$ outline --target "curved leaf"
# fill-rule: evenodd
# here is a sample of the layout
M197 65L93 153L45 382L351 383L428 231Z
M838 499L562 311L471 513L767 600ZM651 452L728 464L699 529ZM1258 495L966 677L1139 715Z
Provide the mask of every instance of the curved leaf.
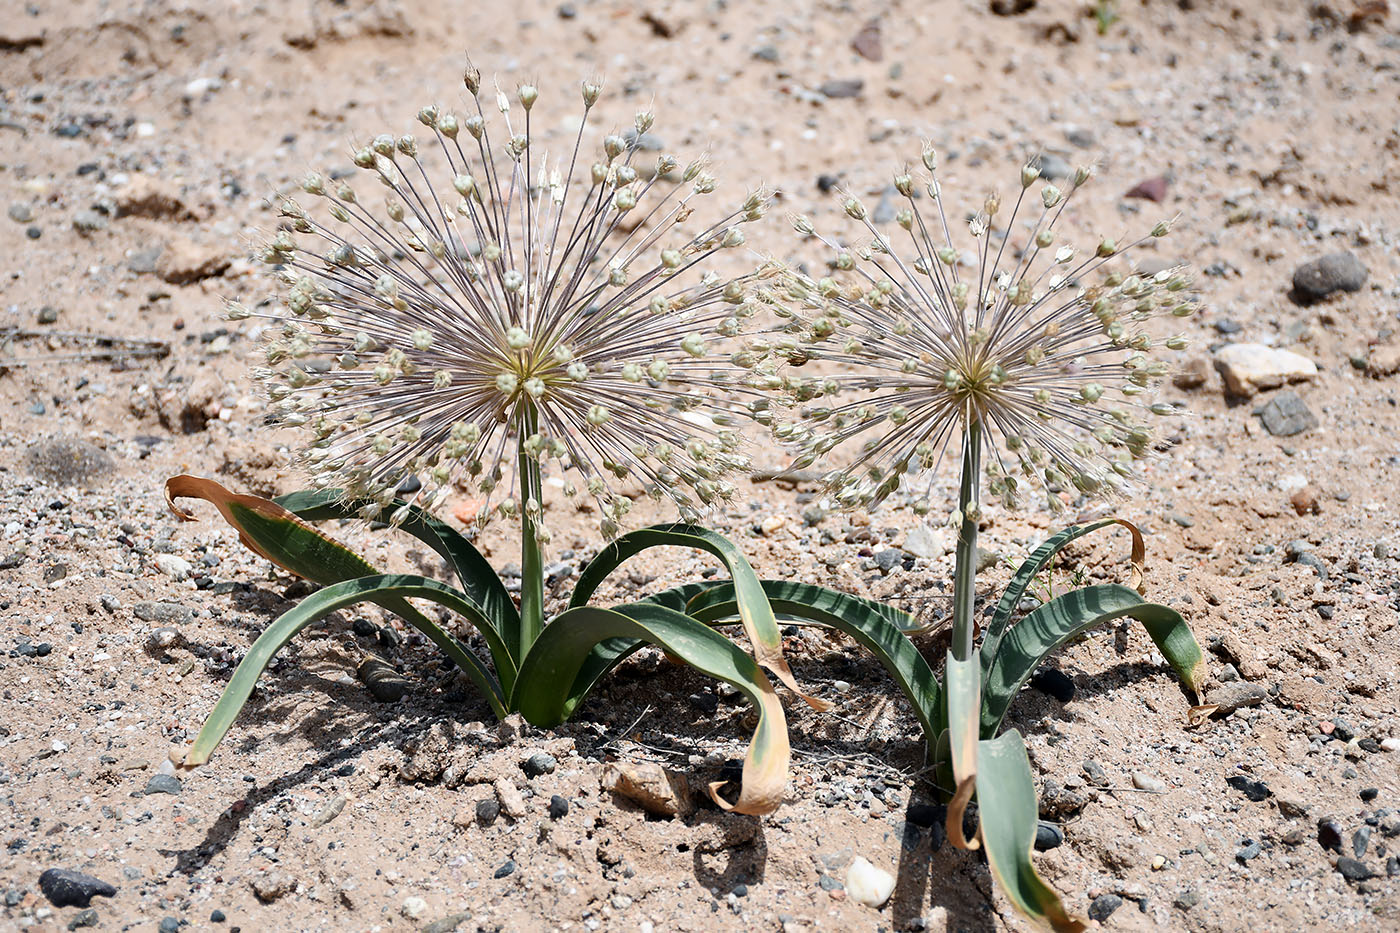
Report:
M732 805L717 794L722 782L710 785L710 796L723 808L750 814L772 813L781 804L790 758L785 716L772 685L752 658L735 644L705 624L664 606L640 603L608 609L587 606L568 609L547 625L523 663L512 703L531 724L546 728L568 719L602 673L589 663L601 655L594 649L602 643L644 642L654 644L706 674L728 682L745 694L759 713L759 721L745 758L741 794Z
M1011 617L1034 577L1054 559L1055 555L1072 541L1098 530L1115 525L1126 528L1132 536L1132 547L1130 558L1132 569L1132 587L1141 591L1145 560L1145 542L1138 527L1125 519L1111 518L1084 525L1073 525L1063 529L1040 544L1022 564L1006 587L987 626L981 649L984 661L997 653L997 645L1010 623Z
M404 517L395 526L426 544L451 565L465 594L480 607L511 651L506 657L493 657L499 671L514 670L520 665L515 649L518 640L519 614L513 601L493 567L467 539L449 525L420 508L395 499L386 509L392 513L402 509ZM369 500L345 499L342 490L295 491L278 497L273 501L309 522L333 519L360 519L360 510Z
M939 685L934 672L907 636L908 632L922 629L907 613L877 602L815 585L783 580L762 580L762 587L777 617L803 621L835 629L851 637L876 657L896 681L912 705L931 747L937 736L936 715L939 699ZM691 585L666 592L678 599L687 596L683 611L702 621L712 624L734 617L737 611L733 585L728 582L706 586L690 594Z
M1087 928L1083 922L1069 915L1059 895L1035 871L1032 854L1038 819L1038 806L1027 755L1020 732L1012 730L996 739L977 742L979 767L976 779L980 835L990 868L1001 889L1017 909L1025 915L1062 933L1079 933Z
M981 672L976 658L957 660L951 650L947 654L945 670L945 691L949 745L949 759L956 790L948 806L946 817L946 829L949 839L957 848L978 849L977 839L966 839L963 832L963 816L977 783L979 770L978 751L978 728L981 705Z
M1202 650L1180 614L1168 607L1144 601L1135 590L1115 583L1073 590L1032 611L1005 634L994 657L982 654L981 666L984 689L980 735L989 738L996 733L1012 700L1030 675L1051 652L1084 630L1127 616L1139 621L1188 689L1197 693L1205 675Z
M785 685L816 710L830 709L831 703L808 695L799 688L784 657L779 628L760 581L745 557L732 542L717 533L699 526L678 523L648 527L630 532L618 538L591 560L581 573L570 602L571 609L585 606L603 580L627 559L650 547L671 546L688 547L704 551L718 558L729 571L735 587L740 617L758 663L772 672Z
M458 591L435 580L413 575L384 574L363 577L336 583L311 594L268 626L249 649L193 743L175 763L185 768L205 764L238 715L273 656L305 626L334 611L360 602L371 601L399 614L438 645L476 684L500 717L506 714L503 692L486 666L440 627L416 611L406 600L415 597L429 599L471 619L479 618L479 609ZM494 637L482 629L489 640Z
M349 548L322 533L282 506L258 496L235 494L213 480L184 474L166 479L165 490L167 506L182 521L197 521L196 517L174 504L178 498L198 498L212 503L239 535L245 547L291 573L320 584L331 584L380 572L376 568Z

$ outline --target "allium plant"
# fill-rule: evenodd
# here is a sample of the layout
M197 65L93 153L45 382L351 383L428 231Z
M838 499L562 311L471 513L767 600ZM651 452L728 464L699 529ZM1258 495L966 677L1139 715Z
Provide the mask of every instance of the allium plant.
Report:
M604 672L648 642L743 690L761 713L735 809L754 813L771 811L780 802L789 756L783 711L760 664L795 690L769 599L747 562L730 541L693 523L704 507L734 495L728 476L748 465L731 424L752 396L749 373L731 364L724 346L741 333L763 297L750 298L768 269L728 278L712 267L717 253L744 245L743 226L762 217L769 199L760 191L702 221L701 208L717 184L701 161L684 168L670 155L640 165L638 141L653 125L651 113L638 114L631 137L606 135L596 156L587 155L588 119L601 93L596 83L582 84L583 121L559 158L547 155L531 124L540 93L531 85L483 96L479 72L467 70L468 114L430 106L417 113L424 137L380 135L353 154L364 187L312 173L301 186L311 200L284 202L282 227L261 254L287 285L284 305L264 313L233 306L231 316L268 318L265 380L276 419L310 435L299 455L316 488L272 501L232 494L211 481L179 476L167 483L167 496L210 499L256 552L325 587L271 625L250 651L183 763L202 763L226 732L271 656L306 624L338 608L367 600L382 604L431 637L475 683L499 716L518 710L539 726L569 717ZM648 546L698 547L721 559L732 573L727 601L751 642L754 657L665 599L606 610L586 605L599 584L619 563ZM545 473L565 495L591 498L609 545L583 571L568 609L544 624ZM427 542L454 566L462 590L422 577L385 574L305 523L331 517L386 521ZM453 492L473 502L478 526L494 515L518 525L522 560L519 606L467 538L432 515ZM685 524L658 526L617 536L637 490L675 503ZM478 629L490 650L489 666L407 600L431 599Z
M1144 602L1137 589L1114 584L1078 589L1046 602L1017 622L1011 617L1031 581L1069 541L1100 528L1121 524L1132 532L1135 585L1140 588L1143 541L1137 529L1121 519L1071 526L1042 544L1019 569L984 627L980 652L975 650L975 574L983 489L1013 507L1039 492L1055 513L1077 494L1112 496L1127 486L1135 461L1151 453L1153 416L1172 413L1171 406L1151 401L1151 389L1169 370L1161 351L1183 348L1184 337L1156 337L1147 325L1153 318L1187 317L1193 310L1180 269L1142 277L1112 262L1130 249L1105 238L1084 252L1058 242L1056 224L1091 170L1077 170L1068 191L1040 181L1035 164L1023 167L1013 205L1000 230L1003 201L992 194L969 222L970 252L958 247L936 177L936 154L928 147L921 156L929 178L900 173L893 183L906 202L894 218L904 234L888 235L873 224L859 199L844 194L843 211L865 229L854 246L819 237L835 254L830 278L790 275L788 335L771 343L767 371L780 377L791 402L790 416L775 423L776 437L798 448L797 467L812 467L846 444L854 448L844 463L826 474L830 499L842 507L870 507L901 491L920 515L931 510L929 486L944 457L960 461L951 647L941 687L926 669L899 677L925 724L930 751L949 801L949 837L971 849L980 843L962 837L963 811L975 791L980 801L981 835L993 870L1017 907L1064 930L1080 927L1029 864L1036 820L1035 798L1021 735L1013 731L995 738L1010 701L1047 654L1091 626L1122 617L1139 619L1190 690L1199 687L1201 651L1181 617L1169 608ZM818 236L810 219L795 219L803 237ZM1162 222L1144 240L1169 233Z

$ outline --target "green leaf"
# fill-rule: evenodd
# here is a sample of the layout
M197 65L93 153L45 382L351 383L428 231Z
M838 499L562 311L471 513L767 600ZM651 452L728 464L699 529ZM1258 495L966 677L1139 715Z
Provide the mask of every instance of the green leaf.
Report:
M515 647L518 641L519 614L512 599L492 566L467 539L446 523L434 517L422 509L395 499L386 509L391 513L405 508L404 519L395 526L426 544L451 565L467 597L477 604L510 650L504 657L496 657L493 650L493 661L504 676L518 668L520 660ZM277 497L274 501L309 522L337 519L358 519L360 510L369 501L345 499L341 490L299 491Z
M648 548L666 546L690 547L710 553L724 563L734 583L740 617L758 663L776 675L780 681L814 708L820 710L830 709L830 703L808 695L799 688L784 657L779 627L759 579L744 556L732 542L717 533L699 526L679 524L653 526L630 532L618 538L591 560L581 573L570 602L571 609L585 606L603 580L625 561Z
M981 672L976 658L957 660L951 650L947 654L945 674L949 755L956 790L949 803L946 816L946 827L950 842L960 849L977 849L977 841L965 839L963 832L963 815L975 788L978 775L978 726L981 707Z
M306 626L332 612L367 600L399 614L433 641L471 678L499 716L506 716L505 695L487 667L447 632L406 603L408 598L429 599L479 624L481 610L458 590L428 578L412 575L378 574L332 584L312 594L270 624L249 649L193 743L178 764L190 768L206 762L232 724L274 655ZM478 624L489 644L497 636Z
M747 696L759 713L758 724L746 756L740 798L731 805L716 793L722 782L710 786L710 794L720 806L743 813L760 814L772 812L781 804L790 757L785 717L773 687L754 660L734 643L703 623L664 606L640 603L609 609L588 606L569 609L547 624L522 666L512 703L535 726L550 727L568 719L607 667L594 664L601 655L595 650L600 644L653 643L703 673L731 684Z
M1038 819L1038 807L1028 759L1021 735L1012 729L996 739L978 741L978 770L976 781L980 835L990 869L1003 892L1021 913L1062 933L1079 933L1087 928L1083 922L1069 915L1059 895L1035 871L1032 854Z
M930 746L936 741L935 715L938 704L939 686L934 672L906 635L922 628L911 615L881 603L815 585L783 580L762 580L762 588L778 618L815 624L838 630L851 637L873 654L893 677L910 702L923 727ZM687 614L711 624L733 618L737 612L733 584L721 583L675 588L657 596L673 603L680 602Z
M1084 630L1127 616L1139 620L1164 656L1190 691L1198 692L1205 674L1203 657L1197 641L1180 615L1168 607L1147 602L1134 590L1116 583L1073 590L1035 609L1005 633L994 656L983 653L980 659L984 688L980 734L987 738L995 735L1012 700L1040 663L1053 651Z
M1134 570L1133 588L1140 587L1145 554L1145 545L1140 530L1132 523L1122 519L1111 518L1084 525L1072 525L1062 530L1040 544L1022 564L1004 590L984 634L981 651L985 658L995 655L999 641L1010 624L1012 615L1033 579L1052 561L1057 553L1074 540L1101 529L1117 525L1128 529L1133 539L1132 550L1130 559Z
M377 573L377 569L349 548L313 528L293 513L274 502L257 496L235 494L213 480L187 475L178 475L167 480L165 489L167 504L175 515L185 521L195 521L195 516L175 505L175 500L181 498L200 498L216 506L224 518L239 534L241 542L252 551L294 574L320 584L329 584Z

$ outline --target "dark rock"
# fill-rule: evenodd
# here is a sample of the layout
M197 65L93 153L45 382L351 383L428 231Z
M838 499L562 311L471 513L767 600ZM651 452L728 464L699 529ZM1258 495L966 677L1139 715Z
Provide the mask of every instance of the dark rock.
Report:
M400 482L395 490L395 495L400 497L413 494L421 490L422 486L421 481L416 475L409 475Z
M166 916L160 922L158 928L158 933L178 933L180 926L179 922L176 918Z
M1391 877L1400 876L1400 857L1394 856L1389 856L1386 862L1386 876Z
M1188 910L1200 903L1200 895L1194 890L1188 889L1179 893L1172 903L1182 911Z
M1235 854L1235 859L1242 863L1245 863L1255 858L1261 854L1262 850L1261 845L1255 841L1250 841Z
M499 816L501 808L497 798L493 796L478 802L475 809L477 823L484 826L491 826Z
M1041 177L1048 181L1056 181L1068 178L1073 174L1073 168L1067 160L1052 153L1041 153L1038 164Z
M1030 686L1062 703L1070 702L1074 698L1075 692L1075 686L1073 680L1061 671L1051 668L1040 668L1030 678Z
M59 309L51 305L44 305L38 312L36 318L37 323L42 325L53 324L58 321L60 313Z
M1215 321L1213 325L1217 332L1223 336L1227 336L1239 333L1243 330L1243 326L1231 318L1223 318Z
M1297 394L1291 391L1284 391L1277 394L1256 411L1265 429L1273 436L1292 436L1317 427L1319 423L1316 417Z
M155 774L148 781L143 792L148 795L157 794L167 794L177 796L182 792L182 785L180 781L172 775L162 774Z
M903 551L897 548L889 548L874 554L874 561L876 565L883 574L887 574L894 569L902 564L905 555Z
M357 666L357 675L376 699L386 702L397 702L411 690L411 684L390 665L383 660L373 655L369 655Z
M1354 858L1343 856L1337 860L1336 869L1346 880L1353 882L1367 881L1375 875L1368 866Z
M1355 728L1346 720L1340 717L1336 717L1332 720L1333 724L1332 736L1343 743L1351 741L1357 734Z
M515 872L516 866L513 860L507 859L502 865L495 870L493 877L497 879L505 878Z
M520 766L527 777L533 778L554 772L557 766L557 761L553 756L543 752L538 752L529 756Z
M1254 802L1260 802L1272 796L1272 791L1264 782L1252 780L1240 775L1228 777L1226 783L1243 794L1250 800Z
M1037 827L1034 845L1037 851L1045 851L1057 848L1063 844L1065 840L1064 832L1058 825L1044 821L1039 821Z
M1095 898L1091 903L1088 910L1088 916L1093 920L1100 923L1105 922L1123 903L1122 897L1114 894L1104 894Z
M1338 291L1356 292L1362 288L1368 277L1368 270L1351 251L1341 251L1313 260L1298 267L1293 273L1293 299L1301 305L1318 301Z
M1039 801L1039 814L1042 819L1061 820L1077 813L1090 802L1088 795L1078 790L1067 788L1052 780L1046 780Z
M1352 845L1353 855L1360 860L1366 853L1373 830L1370 826L1362 826L1352 837Z
M995 15L1006 16L1015 15L1028 11L1036 6L1036 0L991 0L990 9Z
M1082 764L1082 770L1091 783L1099 787L1111 787L1112 781L1100 765L1092 759L1086 759Z
M211 912L210 918L210 922L215 923L222 923L226 921L226 916L225 912L219 909L216 909Z
M839 183L839 177L829 174L822 174L817 177L816 183L818 190L825 194L829 193L834 190Z
M367 619L360 617L356 617L352 622L352 631L357 635L363 637L374 637L377 633L378 629L374 624Z
M1329 817L1323 817L1317 822L1319 844L1325 849L1340 853L1343 842L1344 827L1336 819Z
M39 878L39 887L47 899L56 907L76 906L87 908L93 896L114 897L118 889L114 886L90 875L69 869L51 868L42 873Z
M551 796L548 812L551 819L556 820L566 816L569 811L569 801L561 795L556 794Z
M1360 799L1365 802L1370 802L1375 800L1379 794L1378 788L1372 787L1362 789L1359 793Z
M1168 184L1167 179L1161 176L1157 176L1142 181L1125 193L1124 197L1144 199L1159 203L1165 200Z
M905 818L907 822L926 829L936 824L940 824L946 819L946 808L940 805L925 803L916 803L912 802L906 807Z
M837 99L842 98L853 98L859 96L863 89L864 83L863 79L855 78L835 79L824 82L818 89L821 94L829 98Z

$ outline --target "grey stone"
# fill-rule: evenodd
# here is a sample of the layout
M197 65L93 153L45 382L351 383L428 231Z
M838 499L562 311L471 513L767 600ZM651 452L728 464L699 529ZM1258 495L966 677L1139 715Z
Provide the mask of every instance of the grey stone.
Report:
M491 826L499 816L501 807L497 799L493 796L482 800L477 803L475 810L477 823L483 826Z
M106 229L109 223L106 216L94 210L80 210L73 216L72 225L78 233L85 236Z
M56 907L76 906L87 908L93 896L112 897L116 895L118 888L93 876L73 870L60 868L51 868L42 873L39 878L39 887L47 899Z
M376 656L369 655L357 666L357 675L375 698L385 702L394 702L400 699L410 691L412 685L389 664Z
M853 98L859 96L863 89L864 83L863 79L855 78L835 79L824 82L817 90L827 98Z
M1364 856L1368 848L1370 839L1373 831L1370 826L1362 826L1352 837L1352 843L1353 855L1358 859Z
M1062 829L1056 824L1044 821L1038 821L1034 845L1037 850L1044 851L1057 848L1064 843L1065 837Z
M1369 270L1351 251L1340 251L1308 262L1298 267L1294 272L1292 281L1295 299L1304 304L1321 300L1338 291L1356 292L1360 290L1367 280Z
M189 608L175 603L143 601L135 604L132 610L134 615L140 620L167 626L190 622L193 618L193 612Z
M1250 841L1235 854L1235 859L1243 864L1259 856L1262 852L1262 848L1258 842Z
M100 918L98 912L93 908L89 907L78 912L68 923L68 929L71 930L95 926L99 923Z
M33 213L31 208L28 204L17 202L8 206L7 213L8 218L17 223L25 224L33 221Z
M906 534L902 547L904 551L918 558L927 559L934 559L944 552L941 544L932 528L925 524L918 524Z
M161 252L161 246L156 246L133 252L126 262L128 270L137 274L151 274L155 273Z
M1367 880L1375 876L1372 870L1362 862L1354 858L1343 856L1337 859L1336 869L1345 879L1351 882L1358 882Z
M1256 411L1265 429L1273 436L1292 436L1318 427L1319 421L1297 394L1291 391L1279 393Z
M1259 684L1240 681L1223 684L1210 691L1206 697L1206 704L1216 706L1218 715L1224 716L1244 707L1257 706L1268 697L1267 689Z
M874 556L874 561L876 565L883 574L887 574L901 565L904 559L904 552L896 548L890 548L877 552Z
M178 796L182 790L182 783L172 775L160 774L155 774L148 781L143 792L148 795L157 794L168 794Z
M58 435L31 445L25 453L25 466L33 476L54 484L90 487L105 479L114 469L114 463L105 451L82 439L66 435Z
M180 925L176 918L167 916L162 919L158 926L158 933L178 933Z
M1088 916L1093 920L1100 923L1105 922L1123 903L1123 898L1115 894L1104 894L1095 898L1091 903L1088 910Z
M1142 772L1132 772L1131 778L1134 788L1156 794L1163 794L1168 792L1168 785L1160 779Z
M569 813L569 800L561 795L556 794L551 796L548 811L550 818L554 820L560 819Z
M516 869L516 865L513 860L507 859L502 865L495 870L493 877L497 879L504 878L514 873Z
M1064 133L1066 141L1078 148L1089 149L1095 147L1098 141L1092 130L1080 127L1068 127Z
M1039 166L1041 177L1052 182L1068 178L1073 172L1073 168L1068 161L1057 155L1047 152L1040 156Z
M779 51L776 45L770 44L765 44L754 49L751 56L755 59L767 62L774 63L779 60Z
M472 916L470 912L463 912L433 921L424 927L422 933L452 933L458 929L460 925L470 920Z
M895 204L896 190L892 187L886 187L882 192L876 207L871 216L872 223L881 224L888 223L894 220L896 212Z
M543 752L538 752L529 756L520 766L527 777L533 778L554 772L557 766L557 761L553 756Z
M1174 906L1184 911L1188 910L1200 903L1200 895L1194 890L1188 889L1179 893L1173 902Z

